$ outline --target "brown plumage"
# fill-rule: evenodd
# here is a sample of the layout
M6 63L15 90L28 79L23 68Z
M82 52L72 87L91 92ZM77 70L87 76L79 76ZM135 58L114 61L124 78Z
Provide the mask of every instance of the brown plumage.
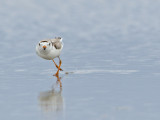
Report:
M61 41L61 37L58 37L54 39L50 39L50 40L52 44L52 46L53 46L57 49L61 49L62 46Z

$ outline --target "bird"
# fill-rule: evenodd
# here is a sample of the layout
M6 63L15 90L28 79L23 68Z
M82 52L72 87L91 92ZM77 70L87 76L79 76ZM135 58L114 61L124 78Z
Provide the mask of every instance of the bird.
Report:
M55 76L59 76L59 71L63 71L61 68L62 60L61 62L60 55L62 50L64 45L63 46L62 38L60 37L56 37L52 39L46 39L39 41L39 42L36 46L36 54L40 57L47 60L52 60L57 68L58 68L57 72L53 75ZM59 60L59 64L58 66L54 60L54 58L58 58Z

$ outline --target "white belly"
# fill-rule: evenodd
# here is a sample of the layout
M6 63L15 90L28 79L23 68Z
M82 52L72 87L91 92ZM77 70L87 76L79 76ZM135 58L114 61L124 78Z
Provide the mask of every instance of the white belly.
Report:
M52 51L51 49L49 53L42 53L37 50L36 51L37 55L44 59L49 60L51 60L59 56L60 56L61 51L63 47L61 49L57 49L53 48Z

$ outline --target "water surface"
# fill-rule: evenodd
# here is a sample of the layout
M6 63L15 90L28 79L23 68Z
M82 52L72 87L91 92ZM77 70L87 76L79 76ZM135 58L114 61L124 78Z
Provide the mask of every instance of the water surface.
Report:
M67 1L62 0L58 1L46 0L48 1L37 0L19 1L21 0L5 1L0 0L0 16L1 20L0 25L0 34L1 38L0 42L1 48L0 55L0 113L1 119L6 120L14 119L19 120L51 120L55 119L60 120L80 120L84 119L91 120L117 120L121 119L126 120L160 120L160 99L159 95L160 87L160 71L160 59L159 55L160 51L160 26L159 1L141 0L127 1L129 0L96 0L92 1L80 0L75 1L71 0ZM42 39L59 36L63 37L64 44L64 48L61 55L63 72L60 72L60 78L51 76L57 71L52 61L43 60L35 54L35 45ZM61 79L62 85L62 89L59 86L57 79ZM64 73L69 71L69 75Z

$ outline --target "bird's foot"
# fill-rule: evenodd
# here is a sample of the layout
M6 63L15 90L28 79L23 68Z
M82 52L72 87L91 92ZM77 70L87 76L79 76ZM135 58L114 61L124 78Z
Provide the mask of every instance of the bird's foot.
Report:
M59 77L59 72L58 72L53 75L54 76Z
M59 70L62 71L64 70L60 68Z

